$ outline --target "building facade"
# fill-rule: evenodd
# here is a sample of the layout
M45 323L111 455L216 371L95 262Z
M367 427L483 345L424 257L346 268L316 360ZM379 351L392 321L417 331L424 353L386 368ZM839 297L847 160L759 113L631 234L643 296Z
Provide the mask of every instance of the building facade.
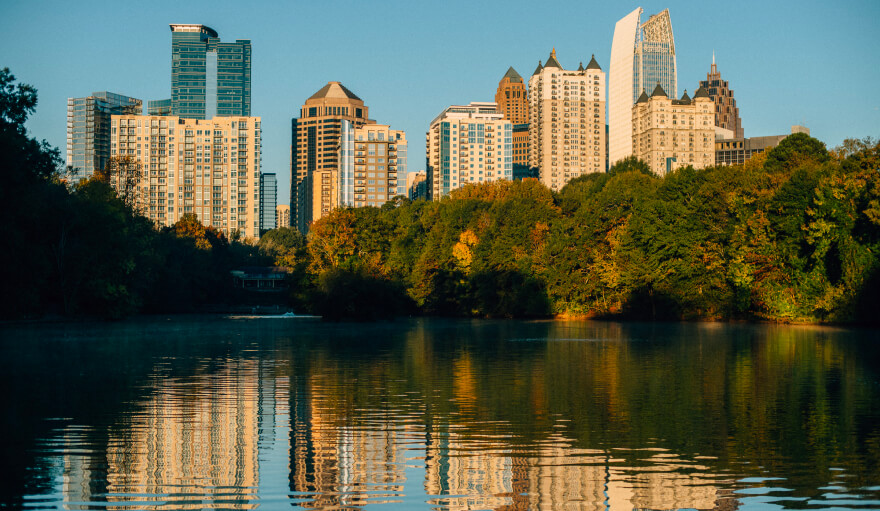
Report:
M559 190L571 179L585 174L605 171L605 75L593 56L586 69L581 65L578 70L566 70L558 63L554 48L545 66L540 64L529 81L530 100L529 147L532 168L537 168L540 181L546 186L554 190Z
M389 125L371 124L355 127L351 121L343 119L340 146L338 184L338 199L337 206L346 207L380 206L400 193L401 188L405 190L407 142L404 131L392 130Z
M260 173L260 209L259 213L260 229L261 234L266 231L271 230L276 228L277 183L275 173Z
M512 180L512 123L505 118L494 102L472 102L468 105L454 105L447 108L432 120L426 135L426 153L427 167L426 171L428 200L438 200L453 190L469 183L489 182L501 179Z
M356 129L369 122L368 109L362 100L339 82L331 81L305 101L298 118L292 119L291 162L291 224L305 234L312 222L326 215L339 204L339 188L340 148L342 137L343 121L348 121L351 129Z
M290 227L290 207L287 205L281 204L276 206L276 228Z
M96 170L104 170L110 155L111 115L127 114L136 115L142 112L142 100L104 91L94 92L91 96L80 98L69 98L67 102L67 136L66 165L68 169L68 180L75 183L92 176Z
M675 48L670 16L668 9L651 16L645 23L641 23L642 8L640 6L616 23L612 44L608 95L609 109L609 160L610 166L633 153L632 126L632 107L643 90L652 90L658 84L673 97L677 96L677 74Z
M142 173L138 182L136 206L139 212L161 226L171 226L187 214L195 214L203 225L215 227L229 235L236 231L247 237L260 238L260 222L261 121L259 117L216 117L211 120L186 119L174 116L113 115L111 122L111 157L129 157L142 165Z
M692 100L685 91L680 100L670 99L660 85L656 85L650 97L644 91L632 109L632 121L633 155L647 163L653 172L661 176L678 168L690 165L698 169L714 165L715 161L714 153L715 135L713 103L704 89L699 88Z
M734 91L729 88L728 81L722 79L715 62L714 52L710 71L707 75L707 79L700 82L700 87L705 89L714 103L715 117L715 125L721 128L732 131L734 138L744 138L744 131L742 127L741 120L734 96Z
M237 40L233 43L221 43L216 31L209 27L197 24L171 24L172 40L172 58L170 115L198 119L211 119L216 116L248 117L251 113L251 40ZM148 106L156 113L165 113L164 102L170 100L157 100Z
M427 175L425 171L419 171L417 172L412 172L407 175L407 180L408 198L413 201L418 200L427 200Z
M745 163L755 155L770 150L776 146L789 135L775 135L768 136L744 138L740 137L715 140L715 165L740 165ZM800 133L810 134L810 130L803 126L795 125L791 127L791 134Z

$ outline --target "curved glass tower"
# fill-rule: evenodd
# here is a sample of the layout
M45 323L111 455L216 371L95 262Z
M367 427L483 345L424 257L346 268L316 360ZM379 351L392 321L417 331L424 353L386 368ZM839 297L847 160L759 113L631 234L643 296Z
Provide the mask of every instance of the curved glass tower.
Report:
M613 37L609 76L609 161L610 165L632 154L632 107L642 90L652 90L658 83L672 97L677 97L677 77L674 40L668 8L652 16L642 25L640 20L643 9L638 8L617 22Z

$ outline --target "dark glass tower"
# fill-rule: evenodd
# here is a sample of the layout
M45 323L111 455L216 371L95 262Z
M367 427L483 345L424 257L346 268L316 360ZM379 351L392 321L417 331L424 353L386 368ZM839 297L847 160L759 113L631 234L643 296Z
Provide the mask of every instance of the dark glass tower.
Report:
M210 119L216 116L251 116L251 40L238 40L233 43L221 43L216 31L203 25L187 24L171 24L172 38L171 115L199 119Z

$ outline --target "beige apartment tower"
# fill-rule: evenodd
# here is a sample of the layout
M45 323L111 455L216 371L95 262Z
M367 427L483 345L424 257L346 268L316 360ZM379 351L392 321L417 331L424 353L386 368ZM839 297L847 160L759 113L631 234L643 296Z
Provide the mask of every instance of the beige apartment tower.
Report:
M343 122L348 120L355 129L368 123L368 110L363 101L338 81L331 81L309 98L301 108L300 117L292 119L290 212L292 225L305 234L312 222L326 215L334 208L339 206L339 151Z
M114 115L111 119L111 157L129 156L142 164L143 172L137 188L137 209L160 226L171 226L188 213L194 213L202 224L213 227L229 235L236 230L246 237L259 238L261 143L261 121L259 117L216 117L209 120L187 119L171 116Z
M558 62L554 48L545 66L540 63L529 81L530 120L529 135L530 167L539 168L539 179L545 186L558 191L570 180L585 174L604 171L606 158L605 105L606 76L593 56L585 69L582 64L577 70L565 70Z
M673 170L690 165L697 169L709 167L715 164L715 134L713 102L704 88L699 88L692 100L685 91L681 99L677 100L669 98L661 86L657 84L650 97L643 91L632 110L633 155L647 163L653 172L661 176Z
M276 205L276 228L290 227L290 207L287 205Z
M399 182L405 186L407 142L404 131L390 129L390 125L368 124L354 128L352 122L345 120L342 124L342 132L339 150L339 169L337 186L338 206L347 207L381 206L399 193Z

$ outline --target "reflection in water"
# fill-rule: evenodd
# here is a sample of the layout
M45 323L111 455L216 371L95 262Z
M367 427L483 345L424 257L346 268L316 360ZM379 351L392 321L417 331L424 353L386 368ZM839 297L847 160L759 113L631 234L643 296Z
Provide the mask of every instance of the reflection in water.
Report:
M0 331L0 374L22 392L10 396L1 433L23 437L8 458L22 476L3 480L1 504L28 508L115 509L393 508L408 509L727 509L759 507L871 507L880 501L880 390L877 385L877 332L750 326L425 321L349 327L277 320L211 322L183 319L165 326L105 326Z

